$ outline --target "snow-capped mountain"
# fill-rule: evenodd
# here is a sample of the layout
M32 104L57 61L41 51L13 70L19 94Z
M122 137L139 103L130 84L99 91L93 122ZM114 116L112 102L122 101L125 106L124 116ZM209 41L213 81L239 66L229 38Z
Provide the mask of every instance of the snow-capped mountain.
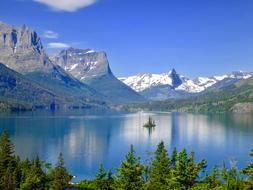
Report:
M212 87L223 87L227 85L235 82L242 79L246 79L251 77L253 73L238 71L240 72L233 72L230 74L220 76L206 77L199 77L193 80L178 74L173 68L172 70L166 73L158 74L143 73L135 76L126 77L118 78L123 82L147 98L151 99L156 100L171 98L177 98L194 95L203 92L208 89Z
M98 92L105 96L107 101L114 103L120 103L141 102L145 100L142 96L119 80L114 76L110 68L106 53L103 51L98 51L90 49L84 49L70 48L66 50L63 50L57 55L51 57L51 60L56 64L63 68L67 72L83 83L87 84Z
M146 89L156 86L165 85L169 85L175 87L176 87L182 84L182 81L181 76L178 75L174 69L173 69L167 73L159 74L153 74L145 73L141 73L135 76L126 77L118 78L133 89L138 92L140 92Z
M14 26L1 22L0 23L0 62L9 68L13 70L26 76L30 80L34 81L43 86L56 93L66 97L73 96L79 97L83 99L94 99L94 97L101 98L100 94L95 94L94 90L92 90L86 85L82 83L69 74L60 67L52 62L49 58L43 46L41 39L34 29L31 28L24 25L22 27Z
M70 49L63 50L57 55L50 57L51 60L55 63L62 67L66 71L70 73L76 78L80 80L84 80L89 78L91 77L103 75L109 73L111 73L109 65L107 58L106 53L102 51L97 51L90 49L86 49L68 48Z

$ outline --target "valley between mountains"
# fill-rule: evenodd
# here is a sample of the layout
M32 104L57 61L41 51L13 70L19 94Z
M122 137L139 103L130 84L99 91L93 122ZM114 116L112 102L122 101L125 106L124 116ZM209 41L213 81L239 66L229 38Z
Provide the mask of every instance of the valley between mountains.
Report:
M163 74L140 73L134 76L117 78L111 69L107 57L106 52L89 49L80 49L72 47L62 51L55 55L49 56L46 51L38 34L32 29L26 26L19 27L0 22L0 109L3 111L16 111L25 110L48 109L52 110L61 109L105 109L116 108L126 110L152 110L175 111L200 112L252 112L253 108L253 73L240 71L228 73L221 76L199 77L195 79L191 79L177 73L175 69Z

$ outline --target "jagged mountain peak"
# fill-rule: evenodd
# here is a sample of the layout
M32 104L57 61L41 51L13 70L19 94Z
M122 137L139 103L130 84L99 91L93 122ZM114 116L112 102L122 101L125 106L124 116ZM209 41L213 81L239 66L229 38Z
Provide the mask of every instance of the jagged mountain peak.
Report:
M13 69L24 74L25 73L44 70L47 71L53 69L53 65L50 62L48 57L45 52L40 38L34 30L24 25L21 27L12 26L5 23L0 23L0 61L12 69Z
M35 31L31 28L24 25L22 27L18 27L4 23L0 23L0 33L2 38L1 41L1 45L7 50L9 49L7 48L12 48L13 52L12 53L17 54L28 48L32 49L39 53L44 53L44 49L40 38Z
M227 85L242 79L246 79L252 76L253 74L248 72L238 71L223 75L219 76L203 77L198 77L194 79L190 79L178 74L174 68L168 72L160 74L141 74L143 75L138 74L134 76L120 78L120 80L136 91L140 93L147 98L156 99L156 100L161 97L165 99L171 97L181 96L185 97L186 95L195 94L202 92L212 87L217 87L219 88Z
M172 68L168 73L168 74L173 75L173 74L177 74L177 70L176 72L175 68Z
M168 85L174 88L178 87L183 82L184 78L184 77L179 75L174 68L168 72L163 73L161 74L141 73L138 74L134 76L118 78L122 81L138 92L140 92L148 88L161 85L161 86Z
M93 49L88 49L90 48L86 49L83 49L71 47L70 48L60 51L63 52L63 53L67 51L67 52L71 53L70 52L74 54L80 54L78 55L87 54L93 53L97 53L99 52ZM104 54L106 53L104 52L103 52Z

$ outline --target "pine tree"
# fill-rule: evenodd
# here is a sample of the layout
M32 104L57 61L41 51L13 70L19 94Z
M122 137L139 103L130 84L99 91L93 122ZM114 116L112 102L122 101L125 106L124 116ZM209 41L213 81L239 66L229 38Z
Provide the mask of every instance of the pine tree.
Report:
M13 162L12 167L13 165L13 176L14 186L17 188L19 188L22 180L22 172L21 161L19 156L15 156Z
M201 162L195 163L194 164L195 160L195 156L194 152L191 152L190 157L188 159L186 171L187 173L187 187L193 187L194 183L195 184L199 174L201 170L205 168L206 166L206 161L204 160L199 161Z
M14 185L13 179L14 161L14 157L12 156L14 152L14 147L10 140L9 135L7 129L4 129L1 135L0 140L0 189L6 189L6 188L10 189L14 188L13 183Z
M41 164L41 162L38 156L36 156L36 157L33 161L31 167L31 171L30 169L29 173L26 178L24 183L21 185L20 189L23 190L35 190L33 189L40 190L45 190L45 185L46 181L45 178L45 174L42 169Z
M194 186L198 177L198 175L202 169L203 170L206 166L206 161L204 160L199 161L201 162L195 163L194 160L195 158L194 153L191 153L189 157L188 156L187 151L184 149L183 151L178 153L176 161L176 165L174 174L177 179L177 181L181 184L181 188L186 190Z
M251 190L253 190L253 160L252 161L247 167L242 170L242 173L246 175L247 177L247 179L245 183L246 187L246 189ZM250 156L253 158L253 145L250 153Z
M15 188L15 183L13 179L13 168L9 163L9 165L6 170L3 176L2 177L1 183L2 185L1 184L2 188L0 189L5 190L14 190Z
M4 129L0 138L0 176L2 176L5 172L6 171L9 164L13 158L12 155L14 152L14 147L9 137L9 135L7 129Z
M69 185L70 180L71 182L72 177L68 172L65 167L64 164L64 160L63 155L64 154L60 153L57 163L53 172L53 176L52 187L53 190L65 190Z
M240 176L235 167L230 168L232 169L227 169L225 166L222 171L221 175L225 183L224 186L224 190L241 190L243 186L241 177Z
M102 164L100 164L100 166L95 178L96 188L96 189L101 190L109 190L113 188L111 188L112 186L112 173L110 169L107 175L107 173L104 168Z
M187 166L187 153L185 149L183 151L178 153L176 160L176 165L174 173L175 177L176 175L177 180L180 184L184 186L185 184L186 186L187 176L186 170Z
M25 181L29 174L31 169L31 163L29 159L26 159L20 162L21 172L21 184L24 183L25 183Z
M140 159L139 157L135 157L134 152L133 145L131 145L130 150L126 156L124 161L122 161L120 167L117 171L115 189L120 190L139 190L143 189L144 182L143 177L144 166L140 163Z
M211 171L210 175L205 176L204 181L207 185L207 187L211 189L214 188L218 187L221 184L220 177L219 169L215 166Z
M170 163L171 163L171 167L174 168L175 168L176 164L176 160L178 152L177 151L176 146L173 150Z
M168 155L163 142L161 142L158 146L156 151L154 160L152 162L151 170L147 187L147 189L167 189L170 176L170 161L168 157Z

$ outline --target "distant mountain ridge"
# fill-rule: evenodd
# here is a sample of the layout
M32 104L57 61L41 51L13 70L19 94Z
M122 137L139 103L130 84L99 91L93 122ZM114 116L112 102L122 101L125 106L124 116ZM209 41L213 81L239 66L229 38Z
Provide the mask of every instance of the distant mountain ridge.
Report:
M151 111L157 110L161 111L182 112L189 112L212 113L224 113L228 112L239 113L253 113L253 77L251 77L246 79L238 81L225 87L210 90L203 94L196 96L180 99L171 99L160 101L154 101L147 103L141 104L131 105L130 110L153 110ZM128 107L124 109L129 109Z
M118 78L123 82L133 89L138 92L145 97L152 100L164 100L170 98L183 98L203 93L209 89L218 88L224 87L240 80L250 78L253 74L249 72L244 72L240 71L220 76L206 77L199 77L193 80L186 77L178 74L173 68L172 70L166 73L158 74L154 74L144 73L133 76Z

